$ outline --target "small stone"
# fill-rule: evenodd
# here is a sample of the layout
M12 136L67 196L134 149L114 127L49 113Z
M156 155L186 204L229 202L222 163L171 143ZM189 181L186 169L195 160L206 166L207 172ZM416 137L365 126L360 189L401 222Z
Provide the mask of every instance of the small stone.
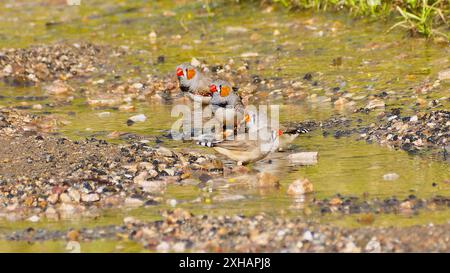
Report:
M81 195L78 190L73 189L69 189L68 192L69 196L71 197L73 201L78 202L76 203L80 202L81 198Z
M174 252L183 252L185 251L186 245L184 242L178 242L174 244L172 248Z
M245 198L245 196L237 194L220 194L215 196L211 199L215 202L220 202L218 203L225 202L232 202L242 200L246 199Z
M313 185L309 180L305 178L306 179L299 179L290 184L288 188L287 193L289 195L301 195L314 192L313 191Z
M266 172L262 172L257 175L257 186L260 187L278 187L280 186L278 177L270 173Z
M247 53L242 53L241 56L242 58L257 57L260 55L256 52L245 52Z
M240 34L248 32L248 29L244 27L238 26L228 26L225 28L225 32L229 34Z
M9 64L7 64L3 69L3 73L8 76L9 75L13 73L13 69L11 65Z
M155 44L157 39L157 35L156 32L152 31L149 35L149 39L151 44Z
M333 198L329 201L329 203L332 207L333 206L338 206L342 204L343 203L341 199L337 197Z
M144 181L139 184L142 186L144 192L146 192L156 194L160 194L164 192L166 187L166 181L154 180L152 181Z
M303 235L303 241L311 241L313 240L313 236L311 232L308 230L304 232Z
M160 252L168 252L170 248L170 247L169 243L165 242L161 242L156 248L157 251Z
M51 207L47 207L47 209L45 211L45 216L48 218L52 219L56 219L58 217L57 210L56 212L55 208Z
M384 174L383 177L384 180L389 181L395 180L399 178L400 176L396 173L386 173L388 174Z
M65 203L69 203L72 202L71 197L66 193L62 193L59 198L60 198L61 202Z
M384 108L385 106L385 102L381 100L377 99L374 99L370 101L369 102L366 106L365 108L369 109L370 110L377 108Z
M100 196L96 193L91 193L89 194L82 194L81 197L81 201L86 202L96 202L100 200Z
M142 122L146 121L147 117L143 114L138 114L140 115L136 115L129 118L128 120L134 122Z
M47 201L51 204L55 204L57 203L59 199L59 195L55 193L56 194L51 194L47 199Z
M138 221L136 218L129 216L128 216L123 219L123 223L126 225L131 225L139 223L139 219Z
M128 104L123 104L125 105L120 105L118 109L120 110L118 111L129 112L135 111L135 106Z
M43 108L44 107L40 104L34 104L32 107L32 109L37 110L42 110Z
M79 231L75 230L69 230L71 231L67 232L66 236L69 241L78 241L80 235Z
M143 201L137 198L127 197L129 198L126 198L124 202L125 204L126 205L132 207L138 207L143 205L144 203Z
M400 204L400 209L406 211L412 210L413 206L414 207L411 201L407 200L409 201L405 201Z
M177 200L175 199L170 199L166 202L172 207L176 207L177 203Z
M52 83L52 84L45 87L46 92L51 95L61 95L70 93L72 90L72 88L63 82L58 80Z
M365 252L366 251L370 253L380 253L381 251L381 245L379 241L378 241L376 237L372 237L372 238L367 244L365 248Z
M355 245L352 241L350 241L346 243L345 247L342 251L346 253L357 253L361 252L361 249Z
M356 220L360 223L366 225L371 225L375 220L375 218L373 214L371 213L365 213L367 214L363 214Z
M33 222L38 222L40 219L40 217L36 215L34 215L30 217L26 220L28 221Z
M109 112L102 112L97 114L98 116L98 117L102 118L106 118L111 116L111 113Z
M143 88L145 86L141 83L137 82L138 83L135 83L131 86L134 88L139 90Z
M445 70L441 71L438 74L438 79L443 81L446 80L450 80L450 69Z
M143 171L137 175L133 180L134 183L140 184L142 185L145 180L146 182L146 180L148 173L147 171Z
M288 159L291 163L299 165L313 165L317 164L318 152L302 152L298 153L290 154L288 157Z

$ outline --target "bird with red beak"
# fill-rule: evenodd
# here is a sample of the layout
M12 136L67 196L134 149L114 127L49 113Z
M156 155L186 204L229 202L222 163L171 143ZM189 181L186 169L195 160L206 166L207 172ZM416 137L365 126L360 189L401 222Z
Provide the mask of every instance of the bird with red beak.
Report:
M176 67L176 75L178 79L180 88L182 92L186 93L191 100L200 102L203 104L209 104L211 98L211 94L209 86L211 82L211 78L204 73L200 71L200 69L189 64L182 64Z

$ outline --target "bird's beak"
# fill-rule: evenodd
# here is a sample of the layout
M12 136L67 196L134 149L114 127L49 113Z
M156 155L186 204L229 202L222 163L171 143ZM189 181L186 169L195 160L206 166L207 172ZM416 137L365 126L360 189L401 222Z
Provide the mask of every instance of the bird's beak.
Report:
M178 68L177 67L176 74L178 77L182 77L184 75L183 70L182 68Z

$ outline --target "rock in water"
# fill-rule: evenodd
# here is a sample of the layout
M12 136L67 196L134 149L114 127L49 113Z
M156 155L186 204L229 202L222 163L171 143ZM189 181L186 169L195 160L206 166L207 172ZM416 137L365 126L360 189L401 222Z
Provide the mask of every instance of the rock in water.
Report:
M313 185L309 180L305 178L306 179L300 179L296 180L291 184L289 186L287 192L287 194L296 196L297 195L301 195L314 192L313 191Z
M134 122L142 122L146 121L147 117L143 114L138 114L140 115L136 115L129 118L128 120Z
M370 101L369 102L365 108L366 108L370 110L372 110L378 108L385 108L385 102L381 100L377 99L374 99Z
M279 178L276 176L267 172L263 172L263 173L258 174L257 179L257 186L260 187L279 187Z
M387 181L390 181L398 179L400 176L398 174L394 173L388 173L384 175L383 174L383 179Z
M318 152L299 152L301 153L290 154L288 157L289 161L292 163L300 165L313 165L317 164Z
M450 69L445 70L441 71L440 71L438 75L439 80L450 80Z

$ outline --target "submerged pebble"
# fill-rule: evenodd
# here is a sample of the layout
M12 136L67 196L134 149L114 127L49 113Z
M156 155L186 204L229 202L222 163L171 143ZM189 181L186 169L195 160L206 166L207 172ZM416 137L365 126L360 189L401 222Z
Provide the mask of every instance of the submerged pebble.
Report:
M400 176L396 173L388 173L383 175L383 179L386 180L390 181L398 179Z

